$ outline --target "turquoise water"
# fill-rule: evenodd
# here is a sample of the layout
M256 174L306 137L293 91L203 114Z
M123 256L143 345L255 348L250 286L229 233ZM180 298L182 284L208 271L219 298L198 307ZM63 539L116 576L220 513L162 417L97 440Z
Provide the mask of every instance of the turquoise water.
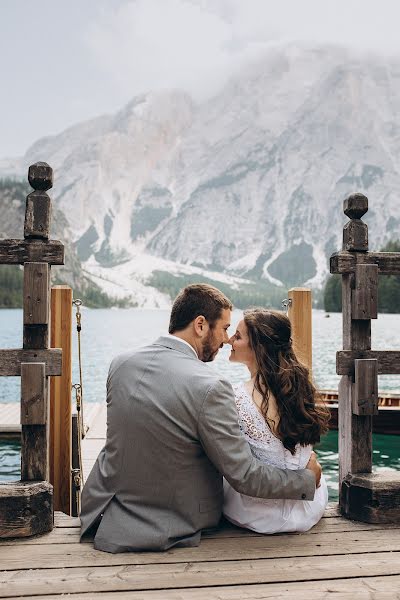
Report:
M83 310L82 325L82 346L84 389L84 402L103 402L105 398L105 387L108 368L111 358L121 352L149 343L167 330L169 311L164 310L114 309ZM333 314L327 319L323 311L313 311L313 376L318 386L325 389L337 389L339 379L335 372L335 353L341 346L341 315ZM337 498L337 481L338 465L337 432L329 432L316 450L328 481L331 501ZM373 441L374 455L374 469L400 469L400 446L398 437L374 434ZM395 349L398 344L400 324L400 315L380 315L378 320L373 322L372 337L374 349ZM22 310L4 310L0 311L0 348L17 348L21 346L22 334ZM20 447L17 441L0 442L0 480L11 480L19 478ZM215 369L233 383L247 379L246 367L228 362L228 348L223 348L209 368ZM19 402L20 392L20 379L15 377L0 377L0 402ZM381 376L378 389L400 391L400 376ZM78 373L76 339L74 339L74 358L73 381L79 382ZM241 316L241 311L234 311L231 330L232 334Z

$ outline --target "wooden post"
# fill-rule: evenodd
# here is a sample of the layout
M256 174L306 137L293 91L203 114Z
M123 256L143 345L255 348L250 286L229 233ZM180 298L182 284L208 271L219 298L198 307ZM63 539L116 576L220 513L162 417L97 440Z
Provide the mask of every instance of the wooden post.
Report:
M48 434L49 412L49 396L48 375L61 375L61 349L49 349L49 337L50 265L64 263L64 252L63 243L48 240L51 215L51 203L46 191L52 187L53 176L51 168L45 163L37 163L29 167L28 179L34 191L27 197L23 240L10 239L0 240L0 264L24 264L23 319L23 349L0 349L0 376L21 376L21 482L0 483L0 537L25 537L49 531L53 528L53 489L49 481L49 451Z
M400 255L390 257L382 253L368 253L368 227L361 219L368 209L368 200L363 194L353 194L344 201L344 213L351 219L343 228L343 251L331 257L331 272L342 274L343 351L337 352L337 373L342 375L339 388L339 484L341 513L348 517L369 522L400 522L400 510L398 499L400 495L400 474L381 475L372 473L372 417L377 413L378 383L378 373L392 373L398 371L399 352L371 352L371 318L377 318L377 298L378 272L400 273Z
M24 349L45 349L49 348L48 339L50 288L50 265L45 262L24 262L24 271L23 321L24 325L23 345ZM36 480L49 481L48 447L48 389L46 380L40 383L43 393L41 410L46 412L46 421L38 423L34 418L27 423L22 423L21 434L21 479L29 481ZM28 178L29 182L35 191L28 195L26 203L26 210L24 232L25 239L35 238L41 240L47 240L49 236L50 212L50 199L45 191L52 187L53 177L52 169L45 163L39 163L29 167ZM31 371L21 371L21 386L22 392L29 384L24 377L31 377Z
M291 288L288 293L289 303L288 312L288 316L291 322L293 346L297 357L311 372L312 368L312 297L311 290L307 288Z
M71 401L72 367L72 290L69 286L59 285L51 288L51 347L62 348L62 377L50 377L50 481L53 485L54 503L54 510L58 510L71 515Z

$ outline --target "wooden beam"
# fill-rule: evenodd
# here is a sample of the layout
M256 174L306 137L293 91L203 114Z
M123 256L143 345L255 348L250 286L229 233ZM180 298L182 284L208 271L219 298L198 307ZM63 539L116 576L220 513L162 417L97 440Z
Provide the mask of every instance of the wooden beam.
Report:
M342 251L333 254L330 258L330 272L334 274L350 274L355 272L356 264L374 264L378 265L379 274L384 275L400 275L400 253L390 252L376 252L354 253Z
M21 363L35 363L40 362L46 364L46 376L52 376L61 375L62 365L62 350L58 348L56 349L6 349L0 350L0 376L21 376Z
M67 514L71 514L71 447L72 443L71 420L72 356L72 289L68 286L61 285L51 288L51 346L62 348L62 377L50 377L50 481L53 485L54 491L54 504L55 510L59 510Z
M41 325L47 325L49 321L49 265L46 263L29 262L24 264L24 289L23 293L24 313L24 325L28 324Z
M312 299L311 290L307 288L291 288L288 293L288 297L291 302L289 303L288 314L292 327L292 337L294 350L298 358L311 372L312 368Z
M47 383L45 373L45 363L21 363L21 425L45 425L47 417Z
M377 359L378 363L378 375L391 374L400 374L400 351L383 351L361 350L354 351L348 350L336 352L336 371L338 375L346 375L354 377L354 361L357 359Z
M64 265L64 246L60 241L54 240L45 241L34 239L21 240L17 239L0 239L0 264L23 264L26 262L45 262L51 265Z

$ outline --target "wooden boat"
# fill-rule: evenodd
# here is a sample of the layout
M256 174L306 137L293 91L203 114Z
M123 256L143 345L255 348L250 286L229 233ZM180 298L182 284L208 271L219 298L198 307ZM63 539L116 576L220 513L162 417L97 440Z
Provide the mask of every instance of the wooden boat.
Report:
M381 393L378 400L379 414L373 417L373 432L378 433L394 435L400 434L400 394L390 393ZM330 429L338 430L338 392L335 390L320 390L321 394L323 400L329 408L331 413L330 425Z

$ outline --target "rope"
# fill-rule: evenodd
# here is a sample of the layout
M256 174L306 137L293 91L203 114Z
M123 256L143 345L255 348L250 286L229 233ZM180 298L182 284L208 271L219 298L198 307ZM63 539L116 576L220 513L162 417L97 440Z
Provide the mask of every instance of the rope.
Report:
M78 463L78 467L71 470L75 487L77 514L80 515L81 505L81 490L84 480L82 453L82 447L81 442L85 435L86 431L83 419L83 387L82 366L81 343L81 332L82 328L80 307L82 306L82 302L79 298L73 301L73 304L76 308L77 338L78 344L79 384L73 384L71 388L75 390L76 407L77 413L77 427Z
M73 302L76 308L77 334L78 346L78 359L79 369L80 391L81 407L79 410L78 408L81 419L81 423L80 424L81 428L82 440L84 438L86 431L84 426L83 411L83 405L82 401L83 391L82 368L81 347L81 328L82 330L81 321L81 317L80 306L82 306L82 301L79 299L73 300Z

